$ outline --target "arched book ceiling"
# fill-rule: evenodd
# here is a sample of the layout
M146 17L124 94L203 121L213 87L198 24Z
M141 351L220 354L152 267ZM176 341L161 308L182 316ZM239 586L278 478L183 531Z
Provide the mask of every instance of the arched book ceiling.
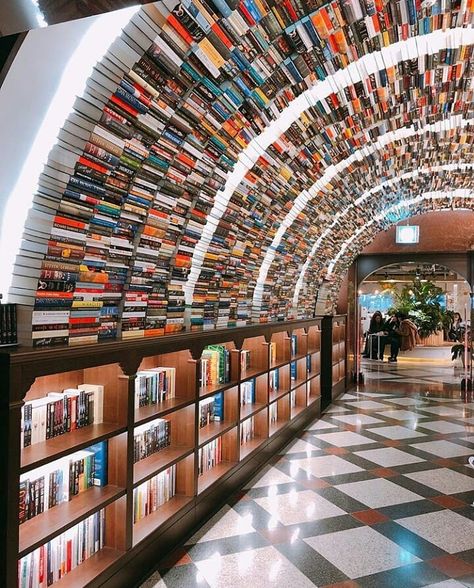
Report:
M312 313L315 289L323 278L330 277L329 297L333 296L349 263L373 232L397 220L396 209L416 212L422 207L469 206L469 198L430 198L410 205L420 192L439 190L438 182L453 189L470 189L470 173L461 167L471 163L472 46L471 3L426 6L416 2L332 2L324 5L303 0L267 1L263 0L165 3L140 8L90 76L85 93L63 127L42 174L25 229L23 245L14 270L10 299L33 307L34 341L41 345L58 342L85 343L120 335L129 337L157 335L182 329L186 318L193 329L242 325L254 320L270 320L283 315ZM419 169L420 177L402 179L396 191L373 188ZM359 219L373 222L362 232ZM440 167L432 178L422 171ZM305 291L304 301L299 305L298 292Z

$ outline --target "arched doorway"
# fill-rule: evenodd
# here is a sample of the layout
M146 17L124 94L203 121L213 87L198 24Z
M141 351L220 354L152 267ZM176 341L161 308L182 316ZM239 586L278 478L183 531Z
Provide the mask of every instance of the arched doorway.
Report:
M417 326L422 337L421 344L410 351L400 351L397 362L387 362L391 349L386 337L371 337L366 347L369 357L362 360L362 370L366 379L383 389L392 390L398 386L408 387L421 392L450 393L460 389L461 381L465 374L461 352L456 359L452 360L452 347L461 342L454 339L462 337L463 329L449 333L452 313L459 313L463 328L470 323L471 306L470 287L464 275L452 267L425 260L417 260L386 264L379 267L364 277L358 287L358 300L363 333L369 332L370 319L374 312L380 311L385 319L396 310L407 312ZM383 353L384 361L379 360Z

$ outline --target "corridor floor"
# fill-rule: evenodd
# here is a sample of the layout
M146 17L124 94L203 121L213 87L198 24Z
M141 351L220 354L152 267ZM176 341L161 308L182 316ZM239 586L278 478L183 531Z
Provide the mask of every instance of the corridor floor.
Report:
M428 586L435 588L474 587L474 470L468 464L468 457L474 454L474 401L463 403L458 394L450 398L377 391L368 383L359 394L353 391L344 395L267 465L241 493L230 498L227 504L198 533L158 565L158 570L141 588L277 587L400 588Z

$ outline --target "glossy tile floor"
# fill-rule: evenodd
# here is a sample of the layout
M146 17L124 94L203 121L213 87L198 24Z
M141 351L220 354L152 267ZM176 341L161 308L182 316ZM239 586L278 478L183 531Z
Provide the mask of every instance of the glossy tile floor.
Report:
M301 588L310 586L347 588L364 587L397 588L429 586L435 588L474 587L474 470L468 465L468 457L474 454L474 401L462 402L457 391L450 397L426 396L425 381L418 394L403 394L404 387L414 382L399 383L397 392L377 392L369 378L363 391L346 393L252 480L244 491L235 496L197 533L158 566L158 571L143 584L141 588L236 587L282 587ZM427 374L412 374L413 378L424 379Z

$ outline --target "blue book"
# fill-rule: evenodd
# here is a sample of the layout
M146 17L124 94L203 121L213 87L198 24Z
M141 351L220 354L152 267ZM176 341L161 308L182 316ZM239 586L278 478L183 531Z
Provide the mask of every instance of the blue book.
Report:
M94 453L94 464L93 485L98 486L105 486L108 482L108 445L107 441L103 441L90 446L88 449Z
M306 365L307 373L311 373L312 369L311 355L307 355L306 358Z
M298 362L294 361L290 363L290 370L291 380L295 381L297 377L297 363Z
M214 417L215 421L220 421L221 423L224 419L224 404L223 393L221 392L214 396Z

